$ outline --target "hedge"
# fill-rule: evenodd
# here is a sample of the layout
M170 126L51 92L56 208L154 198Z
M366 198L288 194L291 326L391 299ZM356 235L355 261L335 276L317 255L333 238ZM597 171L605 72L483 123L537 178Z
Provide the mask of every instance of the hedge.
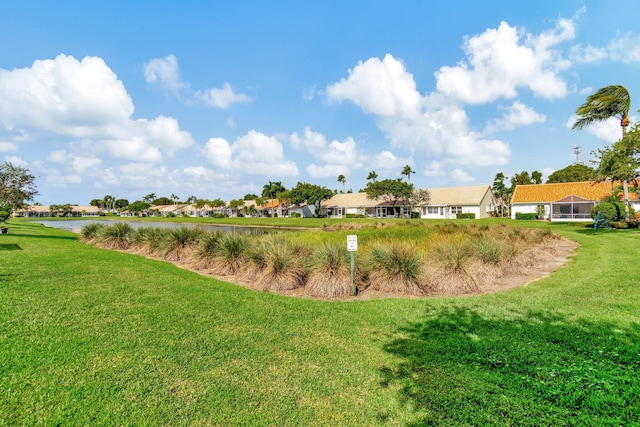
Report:
M456 215L456 219L475 219L475 213L457 213Z

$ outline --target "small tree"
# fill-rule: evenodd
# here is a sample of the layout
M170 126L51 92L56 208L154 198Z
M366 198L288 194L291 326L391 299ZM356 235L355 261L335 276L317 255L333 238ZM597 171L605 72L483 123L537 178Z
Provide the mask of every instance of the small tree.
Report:
M25 201L32 200L34 196L38 194L35 184L35 178L28 169L16 166L9 162L0 165L0 205L8 207L12 211L21 208L25 205Z
M333 191L325 187L307 183L298 182L296 186L290 192L290 197L291 203L298 205L305 203L313 205L315 206L314 215L317 218L320 212L321 203L334 195Z
M395 216L396 205L401 202L409 202L414 192L414 188L412 184L405 182L400 179L386 179L380 181L367 183L365 190L364 190L368 198L374 200L380 198L392 206Z

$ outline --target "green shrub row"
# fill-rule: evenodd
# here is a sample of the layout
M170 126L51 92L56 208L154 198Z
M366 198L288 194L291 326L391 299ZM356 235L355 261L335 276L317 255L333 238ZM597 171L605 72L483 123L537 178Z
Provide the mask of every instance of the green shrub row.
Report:
M456 219L475 219L475 213L457 213L456 215Z
M535 220L538 218L538 214L536 213L523 213L517 212L515 216L515 219L518 220Z

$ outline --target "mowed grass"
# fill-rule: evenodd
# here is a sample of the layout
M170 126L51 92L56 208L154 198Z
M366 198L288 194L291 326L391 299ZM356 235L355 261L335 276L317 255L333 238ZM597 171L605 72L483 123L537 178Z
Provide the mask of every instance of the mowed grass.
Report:
M581 243L572 261L551 276L501 294L459 298L417 298L335 302L291 298L245 289L139 256L100 249L78 242L74 234L25 222L11 222L9 235L0 235L0 425L568 425L640 425L640 283L636 265L640 234L635 230L594 232L579 225L542 225Z

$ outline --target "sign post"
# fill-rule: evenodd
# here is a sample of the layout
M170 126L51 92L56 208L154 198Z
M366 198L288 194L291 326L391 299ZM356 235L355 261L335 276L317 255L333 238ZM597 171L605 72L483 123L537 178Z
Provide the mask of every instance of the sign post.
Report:
M354 255L358 248L357 235L347 235L347 249L350 253L351 269L352 295L355 296L356 294L355 278L355 274L354 270L355 268Z

